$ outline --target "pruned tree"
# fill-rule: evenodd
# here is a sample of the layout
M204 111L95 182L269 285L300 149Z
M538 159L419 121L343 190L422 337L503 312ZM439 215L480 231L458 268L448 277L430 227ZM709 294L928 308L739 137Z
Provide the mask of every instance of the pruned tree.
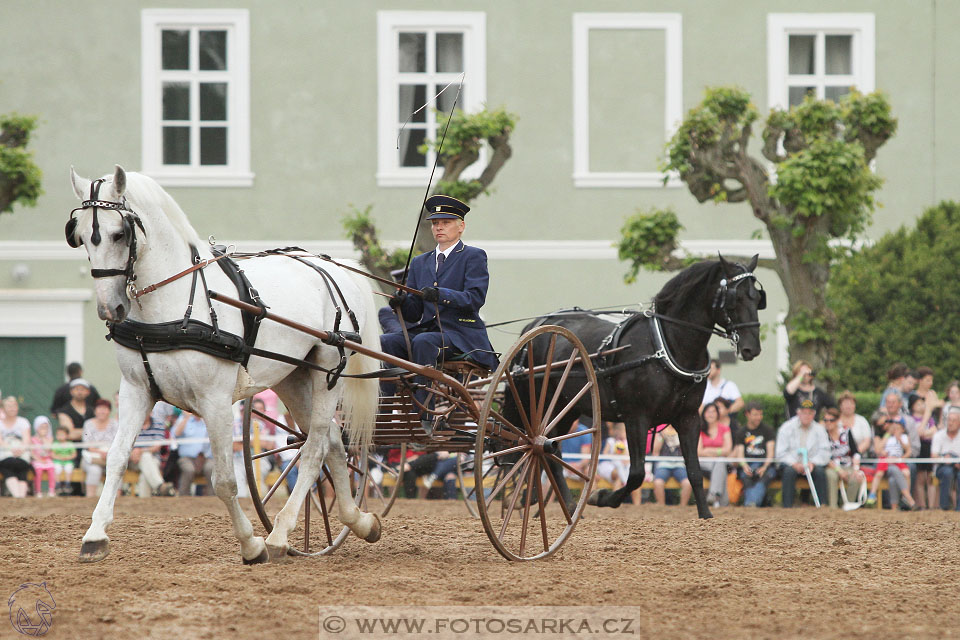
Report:
M825 302L832 260L854 243L869 222L875 206L874 193L883 182L869 167L879 148L896 132L897 122L883 93L876 92L866 95L853 91L838 102L810 97L788 110L772 109L762 131L761 159L748 152L759 115L747 92L738 88L708 88L703 101L690 111L667 146L667 157L661 169L676 173L699 202L748 202L755 218L762 222L776 255L759 263L777 272L788 298L787 324L791 359L803 358L828 375L833 359L831 340L837 321ZM628 222L621 245L621 258L633 260L632 275L641 266L658 269L682 267L683 261L663 252L638 252L630 246L659 243L675 250L680 227L675 219L656 211L639 213ZM768 169L772 166L777 176L772 180Z
M34 162L33 153L27 149L31 133L36 128L36 118L31 116L22 116L15 114L0 115L0 214L12 212L14 204L34 207L41 192L41 170Z
M468 204L482 194L487 193L494 179L512 155L510 139L517 117L501 107L494 110L485 109L477 113L467 114L460 110L455 111L451 119L438 160L438 166L443 168L441 177L431 189L430 194L441 193L454 197ZM363 209L354 207L344 218L344 226L354 246L361 254L361 261L372 273L388 279L391 269L402 267L407 260L408 248L389 251L381 245L373 218L371 205ZM416 253L432 250L434 246L429 223L424 216L417 231ZM487 144L491 150L486 165L477 179L461 180L464 172L480 159L482 147ZM438 150L440 140L433 140L421 146L419 151Z

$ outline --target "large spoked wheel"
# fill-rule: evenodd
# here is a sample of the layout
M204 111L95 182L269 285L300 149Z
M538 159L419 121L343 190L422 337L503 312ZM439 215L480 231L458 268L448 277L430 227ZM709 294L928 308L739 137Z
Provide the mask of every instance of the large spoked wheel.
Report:
M590 495L600 450L600 399L597 378L585 348L575 335L564 327L544 325L524 334L502 360L492 379L482 406L475 450L483 453L474 464L477 509L487 535L498 551L508 560L523 561L544 558L556 552L573 532ZM561 499L548 503L549 491L559 497L563 473L556 474L551 465L568 472L584 485L573 509ZM564 439L589 436L590 454L584 460L566 461L561 458L560 444ZM592 428L571 434L558 434L555 427L572 412L593 417ZM482 488L485 483L494 485L489 489Z
M392 508L402 487L403 463L406 458L407 445L403 443L399 448L400 464L395 468L389 465L379 455L369 454L367 458L369 478L363 500L359 506L363 510L376 513L382 518L386 516Z
M282 502L274 497L281 484L285 484L289 475L295 469L299 472L301 449L307 436L297 428L290 428L259 412L254 412L248 401L243 414L243 452L246 477L254 507L262 524L268 533L272 531L272 518L283 506ZM291 546L289 550L290 555L309 556L327 555L333 552L346 540L350 533L349 528L340 524L333 512L336 500L330 471L325 463L321 472L301 507L297 525L290 536ZM296 451L295 456L268 488L265 484L261 489L257 482L256 461L273 455L281 451ZM356 502L363 510L368 486L368 465L359 463L358 457L348 451L347 460L351 482L351 492ZM288 434L287 445L278 446L274 443L260 443L259 452L254 454L254 414L257 420L271 423L279 430ZM370 501L376 511L385 505L387 512L393 504L393 500L382 501L375 497Z

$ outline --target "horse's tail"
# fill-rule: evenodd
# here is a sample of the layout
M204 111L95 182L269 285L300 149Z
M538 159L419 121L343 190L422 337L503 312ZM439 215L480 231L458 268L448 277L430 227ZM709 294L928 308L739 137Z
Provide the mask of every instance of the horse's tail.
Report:
M372 440L378 406L379 382L377 378L359 378L345 377L342 404L344 427L352 444L358 445L364 460ZM362 320L360 330L363 347L370 349L380 350L379 336L380 332L376 304L370 281L366 277L350 274L360 293L361 305L355 311ZM376 359L360 353L354 353L349 358L344 373L350 375L371 373L380 369L380 362Z

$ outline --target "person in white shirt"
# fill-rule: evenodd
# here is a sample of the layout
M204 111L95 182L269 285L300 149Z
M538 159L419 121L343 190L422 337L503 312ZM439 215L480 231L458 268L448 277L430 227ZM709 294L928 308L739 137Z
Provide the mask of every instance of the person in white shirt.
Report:
M729 413L734 414L739 412L744 407L744 401L741 393L738 387L734 382L724 379L721 375L721 365L718 359L711 359L710 366L710 370L701 405L701 410L706 405L721 397L730 402Z
M931 446L931 455L935 458L957 458L955 463L942 463L937 465L936 474L939 482L940 492L940 509L945 510L951 509L951 489L956 487L957 492L956 510L960 512L960 410L949 411L947 417L946 428L937 432L934 436Z
M814 420L815 413L814 404L811 400L807 399L802 401L797 411L797 415L783 423L778 430L775 449L776 460L780 467L782 486L783 508L792 508L796 489L797 477L804 476L807 469L811 473L818 496L827 496L826 466L831 458L831 448L828 435L824 427ZM806 469L804 465L802 450L806 451Z

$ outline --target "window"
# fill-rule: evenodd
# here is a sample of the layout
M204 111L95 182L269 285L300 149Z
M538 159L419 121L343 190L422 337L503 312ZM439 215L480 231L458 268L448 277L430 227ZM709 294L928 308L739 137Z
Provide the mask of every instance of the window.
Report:
M165 186L251 186L253 178L250 169L249 74L249 19L247 10L165 10L151 9L142 11L143 170Z
M839 100L854 87L863 92L873 92L875 80L875 22L873 14L839 14L769 14L768 20L768 99L770 106L783 108L800 104L808 93L819 99Z
M576 187L662 187L664 175L655 166L663 153L663 145L673 134L682 119L682 19L679 13L575 13L573 19L574 116L574 183ZM681 185L677 176L669 176L668 187ZM609 93L616 91L617 101L609 100ZM623 74L624 66L632 70Z
M445 115L438 115L436 109L447 115L457 95L457 84L450 87L437 98L436 103L417 113L412 113L452 82L457 83L463 74L463 86L457 107L469 113L482 109L486 96L485 14L477 12L404 12L382 11L378 13L378 185L383 186L422 186L428 178L435 159L434 151L422 152L419 148L427 141L439 138L446 122Z

